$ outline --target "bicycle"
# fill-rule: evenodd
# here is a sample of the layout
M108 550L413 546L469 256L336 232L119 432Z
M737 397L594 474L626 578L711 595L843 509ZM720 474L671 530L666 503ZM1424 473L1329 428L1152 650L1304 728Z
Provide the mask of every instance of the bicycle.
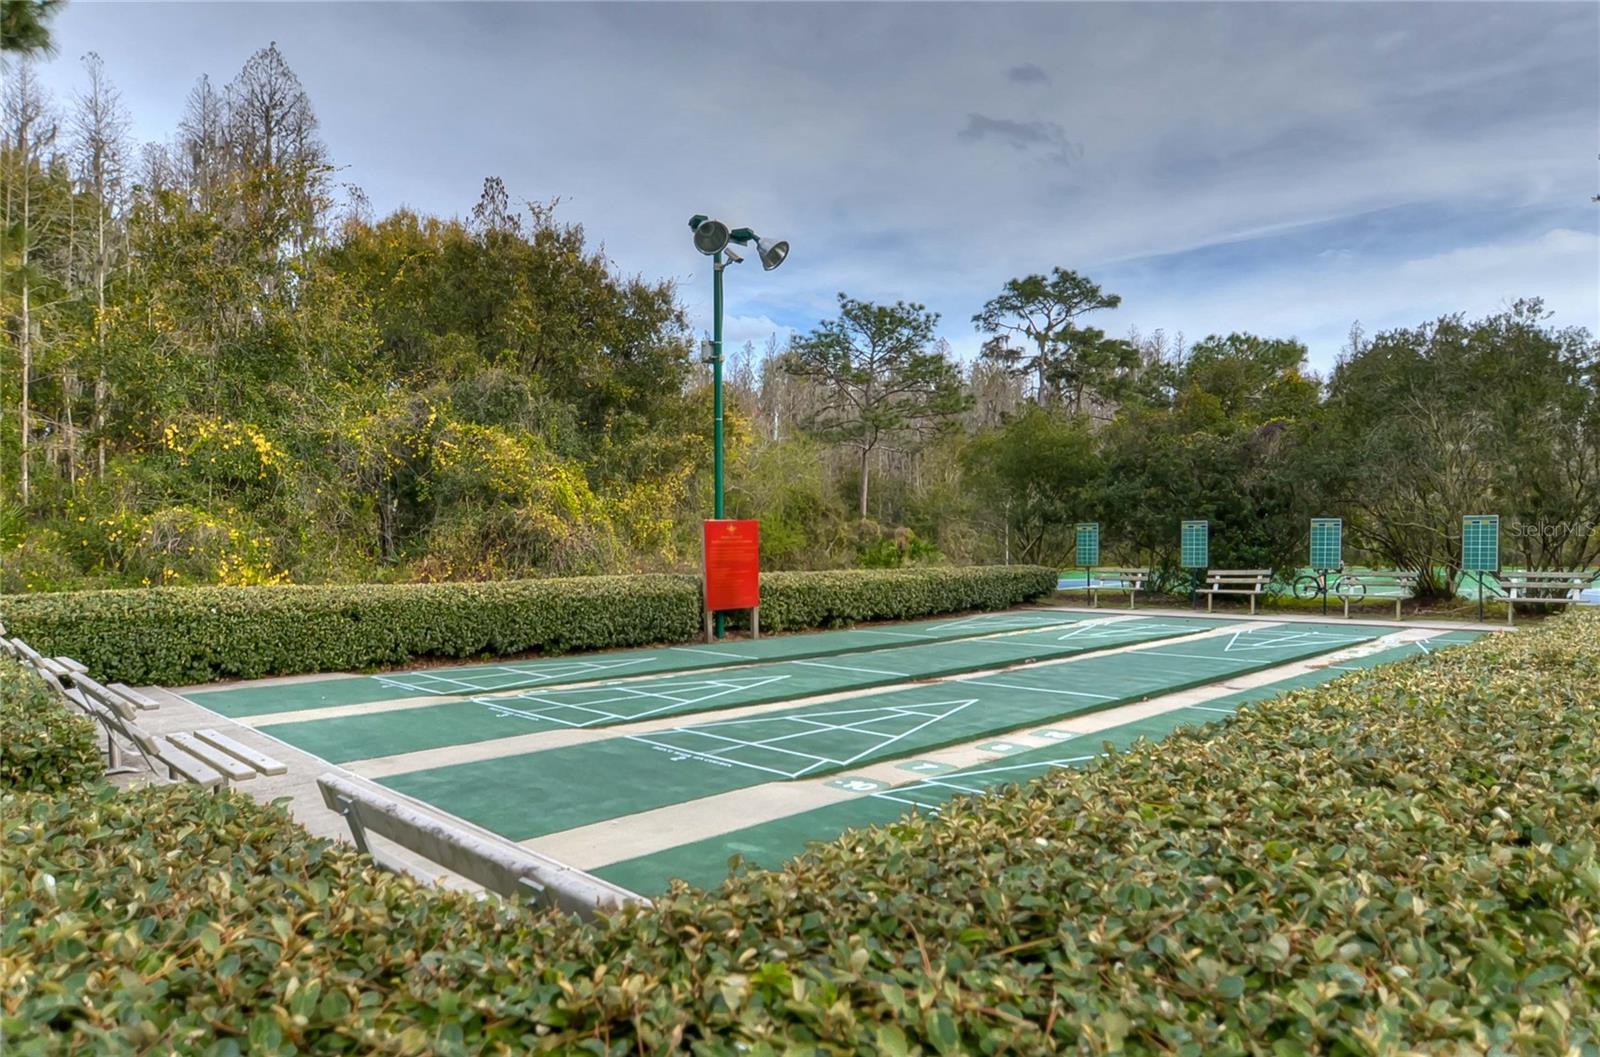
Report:
M1337 575L1330 592L1328 584L1329 569L1314 573L1302 574L1295 579L1292 585L1293 596L1302 599L1312 599L1320 596L1326 598L1330 593L1348 602L1358 602L1364 598L1367 592L1367 586L1358 578L1347 574L1342 569L1334 571Z

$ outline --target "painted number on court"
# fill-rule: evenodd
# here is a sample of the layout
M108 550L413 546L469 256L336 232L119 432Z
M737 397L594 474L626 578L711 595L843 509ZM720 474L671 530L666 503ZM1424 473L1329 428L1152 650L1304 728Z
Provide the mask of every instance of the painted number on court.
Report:
M888 783L875 780L860 778L841 778L828 781L827 786L851 792L864 793L873 793L888 788Z

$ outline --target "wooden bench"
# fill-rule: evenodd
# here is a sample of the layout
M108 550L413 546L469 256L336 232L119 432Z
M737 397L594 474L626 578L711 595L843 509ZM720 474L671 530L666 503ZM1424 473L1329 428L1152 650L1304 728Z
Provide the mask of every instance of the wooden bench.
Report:
M1504 592L1508 624L1513 624L1516 604L1553 605L1570 605L1580 602L1579 593L1593 585L1597 573L1589 570L1536 570L1520 572L1502 572L1495 575Z
M180 778L208 788L227 788L230 783L249 781L259 775L285 774L288 766L213 729L154 736L134 723L140 707L136 702L82 674L65 693L68 699L100 723L106 732L108 770L125 771L119 739L136 750L152 772L174 779Z
M1087 585L1091 607L1097 607L1099 594L1103 592L1117 594L1124 592L1128 593L1128 608L1133 609L1137 592L1145 589L1149 576L1149 568L1122 567L1095 569L1093 578Z
M143 730L126 718L121 709L101 700L81 687L74 687L68 691L70 697L90 716L98 721L106 732L108 771L114 773L140 770L125 765L122 744L131 745L151 772L176 780L180 778L213 790L225 787L228 778L206 762Z
M1212 611L1214 597L1218 595L1245 595L1250 597L1250 614L1255 615L1257 599L1264 595L1271 582L1273 574L1271 569L1245 569L1241 570L1208 570L1206 574L1206 586L1197 592L1207 596L1207 613Z
M1341 598L1344 608L1344 615L1348 620L1352 602L1359 603L1370 595L1387 602L1392 599L1394 603L1396 621L1402 618L1402 602L1414 596L1419 577L1419 573L1400 570L1358 570L1347 572L1337 578L1334 592Z
M398 873L404 867L371 848L367 834L377 834L498 895L560 909L586 917L631 903L649 906L650 902L627 890L555 860L496 837L465 831L371 784L330 772L317 779L324 803L347 820L355 847L372 857L375 866Z

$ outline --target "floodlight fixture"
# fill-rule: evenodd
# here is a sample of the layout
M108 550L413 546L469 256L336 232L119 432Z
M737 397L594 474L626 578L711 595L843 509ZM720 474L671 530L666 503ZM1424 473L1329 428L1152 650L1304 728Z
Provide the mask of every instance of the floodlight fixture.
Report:
M775 240L757 239L756 243L758 254L764 270L770 271L775 269L784 262L789 252L789 243L785 240Z
M726 225L719 221L704 218L695 228L693 239L697 250L705 255L714 255L724 250L728 245L730 234Z

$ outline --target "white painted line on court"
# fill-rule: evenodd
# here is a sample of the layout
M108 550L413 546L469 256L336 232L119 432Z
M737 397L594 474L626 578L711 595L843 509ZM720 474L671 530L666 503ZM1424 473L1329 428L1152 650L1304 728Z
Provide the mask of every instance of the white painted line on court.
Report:
M799 665L859 673L889 676L897 678L915 678L913 676L900 672L834 664L817 661L798 660L790 662Z
M1118 695L1110 695L1054 688L1038 687L994 682L990 680L980 678L974 679L960 680L964 685L977 685L1033 692L1083 697L1105 700L1114 700Z
M651 736L631 735L628 740L651 746L657 750L725 765L744 767L782 775L789 778L800 778L822 766L845 767L869 755L876 753L976 703L976 699L923 703L913 706L887 706L879 708L850 710L807 716L775 716L659 731L660 738L674 735L705 738L732 743L727 748L709 751L685 748L669 741L656 741ZM823 736L836 733L847 733L872 739L872 744L845 759L788 749L775 744L797 738ZM735 722L744 725L801 722L809 725L810 729L755 740L731 737L717 733L715 728L729 726ZM786 772L724 755L741 749L773 752L811 760L810 764L797 771ZM864 724L908 717L920 718L924 721L894 735L861 729ZM826 717L862 716L851 724L827 724L820 721ZM919 709L941 708L947 705L956 706L931 715Z
M702 647L684 647L673 646L665 648L673 651L688 652L698 655L705 655L753 661L760 659L747 657L746 655L714 650Z

